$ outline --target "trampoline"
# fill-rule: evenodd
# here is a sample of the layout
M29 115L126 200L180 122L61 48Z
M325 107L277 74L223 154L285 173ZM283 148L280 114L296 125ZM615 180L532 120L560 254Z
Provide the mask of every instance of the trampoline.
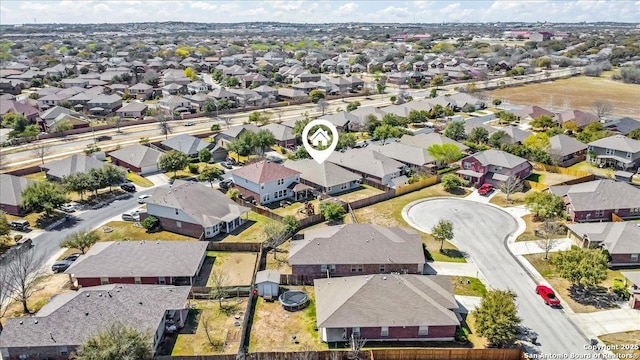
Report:
M309 298L307 294L303 291L297 290L292 290L282 293L279 297L279 301L282 305L285 310L290 311L297 311L303 309L307 306L309 302Z

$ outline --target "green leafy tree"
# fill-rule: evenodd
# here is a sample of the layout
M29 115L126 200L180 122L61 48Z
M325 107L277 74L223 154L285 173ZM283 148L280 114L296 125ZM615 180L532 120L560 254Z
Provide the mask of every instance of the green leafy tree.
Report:
M311 120L307 117L304 119L296 121L293 128L292 129L292 133L296 138L296 139L300 141L302 139L302 135L303 131L306 126Z
M529 210L539 219L544 220L558 217L564 212L565 206L563 198L550 192L532 192L525 197L525 207Z
M203 104L202 108L205 113L210 114L216 112L216 116L219 108L219 104L216 101L215 99L207 98L203 103Z
M197 75L195 71L190 67L187 67L184 71L184 75L192 81L198 80L197 79Z
M454 121L450 123L449 124L445 130L444 135L445 136L449 138L457 141L466 139L466 134L465 130L464 123L459 121Z
M324 92L321 91L316 89L317 90L312 90L309 94L310 100L314 103L318 103L320 100L325 98L325 96Z
M88 249L100 240L100 235L95 229L90 231L80 231L72 233L66 236L64 240L60 243L60 247L65 248L70 248L79 250L84 255Z
M449 192L453 192L457 190L461 187L464 186L468 186L468 181L465 180L461 178L454 174L446 174L441 177L441 182L445 191Z
M524 140L523 145L528 148L532 151L547 151L551 148L550 140L547 134L543 132L539 132L541 133L536 133L529 136Z
M270 122L271 114L267 112L261 111L255 111L250 114L248 118L249 122L253 122L257 124L264 125L269 123Z
M436 88L437 91L438 87L443 85L444 83L444 78L442 75L438 74L433 77L430 82L430 85Z
M500 124L510 124L518 121L518 120L517 116L513 113L504 111L500 111L495 114L498 118Z
M227 146L228 151L237 153L238 161L240 156L247 156L252 152L252 147L255 142L253 139L255 137L255 133L247 131L247 132L242 133L238 139L229 143Z
M383 94L385 92L386 86L384 84L380 83L379 82L376 86L376 91L377 89L378 94Z
M253 148L257 149L259 155L262 155L264 153L264 149L269 147L275 145L276 141L275 137L271 131L267 130L260 130L255 136L253 139Z
M510 291L498 290L491 290L483 298L480 304L473 312L475 319L476 331L481 335L487 338L490 343L501 347L505 347L512 344L516 340L517 328L521 321L517 314L517 309L515 301L516 295Z
M107 186L109 186L109 191L112 191L112 186L116 186L122 184L126 179L126 175L123 169L113 165L107 164L100 171L102 175Z
M496 98L492 100L492 102L494 106L498 106L502 104L502 100L498 98Z
M55 209L68 201L64 189L59 184L45 181L41 181L29 185L23 190L22 195L23 202L22 204L24 208L32 210L36 212L40 212L44 211L47 215L51 215Z
M478 127L473 128L470 133L468 139L469 140L475 143L481 144L485 144L488 142L489 138L489 134L488 130L483 127L478 126Z
M319 209L325 219L335 222L341 222L343 219L346 212L343 206L337 203L330 201L325 201L320 204Z
M229 198L234 200L238 198L240 194L238 190L234 188L232 188L228 190L226 194Z
M9 234L11 229L9 225L6 217L6 213L4 211L0 211L0 237L4 237L8 235Z
M347 105L346 110L348 112L350 112L357 109L361 105L359 101L352 101Z
M160 224L160 223L159 219L153 216L149 215L142 221L141 221L140 225L148 231L157 228Z
M62 185L64 189L68 192L76 192L80 195L80 199L83 200L84 193L89 189L88 179L86 173L76 173L63 177L62 181Z
M205 182L203 181L209 182L211 187L213 187L213 182L219 179L221 179L224 172L220 169L216 167L212 166L211 167L207 166L198 176L198 180Z
M50 129L52 133L54 133L64 135L64 132L73 129L73 125L70 120L66 119L62 119L64 120L57 121L51 129Z
M384 146L386 139L395 138L401 136L403 133L399 128L388 124L384 124L379 126L374 130L373 135L376 139L382 140L382 143Z
M636 140L640 140L640 128L639 128L631 131L628 135L629 138Z
M124 325L120 323L115 323L110 325L107 329L89 338L80 347L77 353L72 357L76 360L110 360L114 359L141 360L147 359L151 357L150 334L141 332L133 328Z
M240 84L240 82L238 78L234 76L230 76L224 80L225 85L228 87L234 88Z
M98 190L103 188L108 185L107 179L104 174L102 170L94 168L89 170L86 174L87 178L88 190L93 191L95 196L98 197Z
M572 285L589 288L594 288L607 278L608 260L607 255L601 250L575 247L569 250L556 253L553 257L553 262L558 273L562 277L568 280Z
M420 123L427 122L429 118L429 113L428 111L420 110L411 110L408 115L407 118L409 123Z
M535 118L530 122L530 126L536 129L546 130L547 129L551 128L558 127L558 124L550 117L546 115L542 115L540 116Z
M22 127L22 131L21 129L22 132L27 125L28 125L28 121L24 115L11 111L6 113L2 116L2 126L6 128L13 128L15 123L17 119L21 119L19 121L23 124Z
M297 160L298 159L311 159L311 157L310 155L304 146L299 146L296 150L291 156L291 159Z
M335 150L339 150L349 148L353 148L357 142L357 138L355 134L351 133L340 133L338 143Z
M211 160L212 156L210 150L207 148L202 148L198 153L198 159L200 162L204 162L207 163Z
M300 226L300 223L297 218L293 215L287 215L282 219L282 223L283 223L285 227L287 232L290 234L292 234L296 232Z
M503 130L499 130L495 132L489 137L488 143L493 147L496 148L500 148L501 145L505 142L507 138L507 134Z
M159 161L159 165L161 169L165 172L174 172L174 179L177 175L177 171L183 169L187 166L188 162L188 156L180 151L175 150L171 150L160 157Z
M435 240L440 242L441 246L440 245L440 250L442 253L445 240L446 241L450 241L454 238L453 225L451 221L445 220L439 220L437 224L433 227L431 231L431 235L435 238Z
M463 155L458 146L454 144L433 144L427 149L430 156L431 156L437 160L445 163L449 163L462 159Z

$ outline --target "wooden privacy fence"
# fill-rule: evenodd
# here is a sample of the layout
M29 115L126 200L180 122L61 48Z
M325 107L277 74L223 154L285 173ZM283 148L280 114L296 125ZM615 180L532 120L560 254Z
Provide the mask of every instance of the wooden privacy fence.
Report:
M550 165L539 163L534 163L534 169L536 170L562 174L578 177L585 177L591 175L591 173L584 171L575 169L571 169Z
M383 201L390 199L396 196L395 190L391 189L381 194L377 194L369 197L353 201L347 204L352 209L357 209L377 203ZM347 210L348 212L348 207Z
M395 190L395 196L399 196L411 192L430 186L435 185L439 180L439 176L432 176L427 178L426 178L411 184L402 185L397 187Z
M253 252L257 253L261 251L262 243L252 243L230 242L223 242L209 241L207 248L207 251L219 251L242 252Z
M267 217L274 220L278 221L282 221L283 217L265 208L259 207L242 199L238 198L234 199L234 201L241 205L249 208L253 211L259 214Z

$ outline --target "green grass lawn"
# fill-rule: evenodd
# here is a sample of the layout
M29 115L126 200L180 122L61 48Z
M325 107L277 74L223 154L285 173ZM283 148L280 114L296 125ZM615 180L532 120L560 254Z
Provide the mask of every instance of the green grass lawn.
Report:
M266 217L251 211L249 213L249 222L240 227L240 231L235 231L231 234L225 234L219 235L213 240L216 241L222 240L226 242L261 242L264 240L262 231L265 223L272 220Z
M489 202L496 205L503 207L518 206L524 204L524 200L526 196L531 190L524 193L522 192L515 193L510 195L508 202L506 199L506 195L502 192L498 193L491 198Z
M367 185L360 185L360 188L356 189L344 193L337 196L339 199L345 202L351 202L369 197L383 193L383 191Z
M111 221L99 228L99 232L101 237L101 241L115 241L132 240L130 241L145 240L153 241L155 240L190 241L197 241L197 239L183 235L172 233L167 231L163 231L152 233L147 233L146 229L145 229L140 226L136 226L133 222L117 221ZM105 228L111 228L112 232L104 232Z
M135 173L131 172L130 172L126 175L128 180L137 185L143 187L150 187L154 185L151 181Z
M478 278L459 276L451 276L451 280L453 284L454 290L454 295L471 296L476 296L483 297L488 292L485 286Z
M570 166L569 169L578 170L594 174L598 176L613 178L615 171L610 169L602 168L595 166L586 161L581 162Z
M306 217L307 216L299 212L300 210L304 208L304 203L300 202L295 202L290 205L282 207L278 206L279 207L274 207L271 211L283 217L288 215L292 215L299 219ZM320 201L316 199L310 201L314 206L316 213L319 211L319 205ZM277 203L272 203L275 204Z
M24 177L24 178L36 181L45 181L46 179L46 174L43 170L42 172L37 172L32 174L21 176Z

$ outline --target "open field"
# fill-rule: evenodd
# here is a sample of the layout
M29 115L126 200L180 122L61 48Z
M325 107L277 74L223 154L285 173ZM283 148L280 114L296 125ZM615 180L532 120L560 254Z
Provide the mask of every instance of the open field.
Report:
M294 351L319 350L327 350L327 345L319 340L319 332L314 329L316 325L315 306L315 300L312 287L290 287L290 289L300 289L307 292L311 300L309 306L302 310L294 312L285 311L279 301L267 302L260 298L258 298L251 332L249 352ZM296 343L292 338L295 334Z
M514 104L531 105L536 105L550 109L562 109L567 101L569 109L580 109L584 111L591 111L592 103L596 100L607 100L614 105L613 114L620 116L634 116L640 112L640 103L638 99L639 86L613 81L606 77L593 77L579 76L568 79L561 79L556 81L494 90L489 92L490 98L501 98Z
M212 251L207 252L207 256L215 257L213 268L214 271L220 271L228 276L228 286L247 286L251 284L254 269L257 256L257 253L241 252L225 252ZM211 277L206 285L209 287L213 286L213 285Z
M98 231L102 241L118 241L129 240L133 241L140 240L147 240L151 241L160 240L187 241L195 241L198 239L166 231L147 233L146 229L140 226L136 226L133 222L117 221L112 221L99 228ZM104 230L109 228L113 231L108 232Z
M640 345L640 331L631 331L627 332L624 332L608 334L599 337L601 341L608 345L618 345L619 347L623 347L636 346ZM636 359L640 358L640 350L632 350L620 349L611 351L617 354L626 354L619 358L631 358Z

